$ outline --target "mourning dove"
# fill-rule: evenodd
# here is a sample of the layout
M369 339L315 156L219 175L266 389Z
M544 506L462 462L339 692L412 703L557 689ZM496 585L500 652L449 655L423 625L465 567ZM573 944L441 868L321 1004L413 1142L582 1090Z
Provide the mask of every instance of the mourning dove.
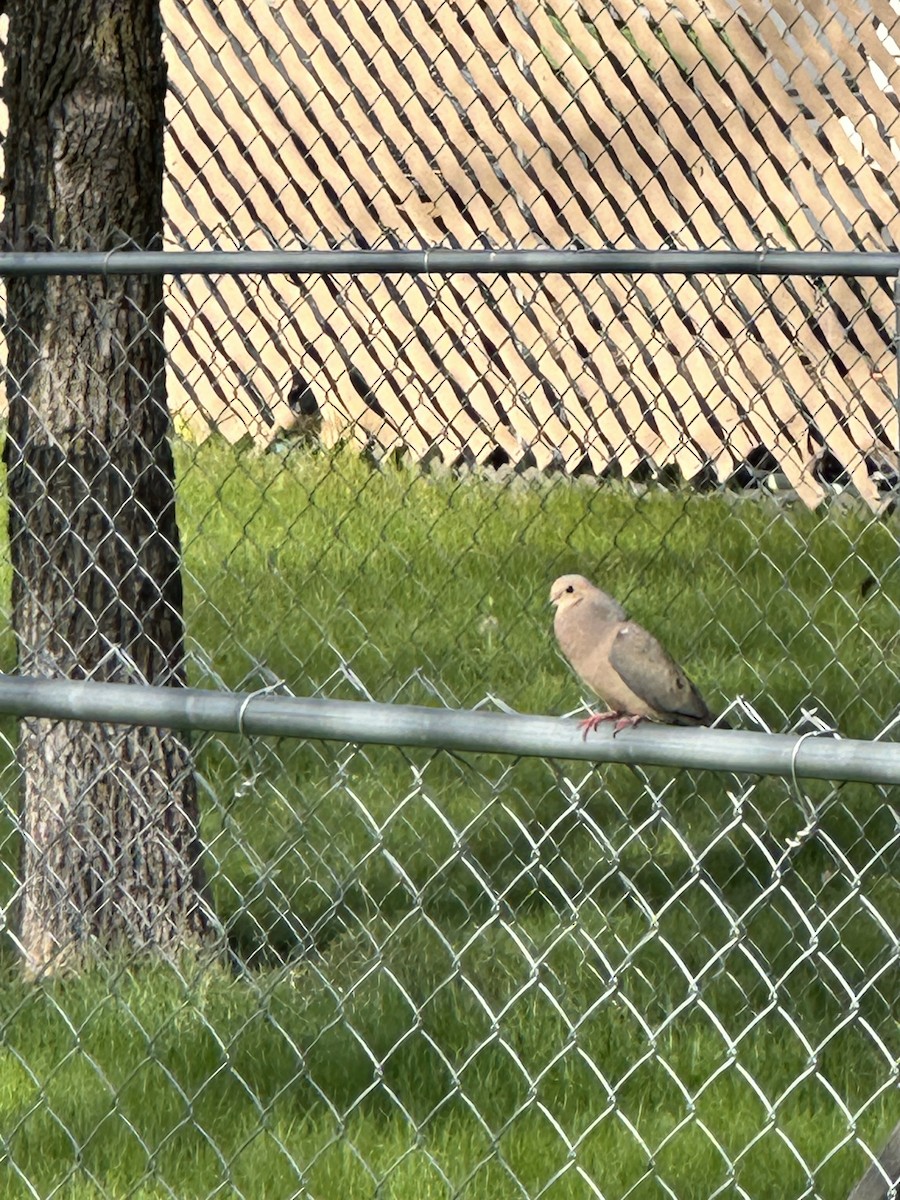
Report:
M708 725L714 720L699 691L654 636L638 624L627 619L627 613L617 601L578 574L558 577L551 587L550 601L555 607L554 631L563 653L581 679L609 706L611 711L592 715L581 723L585 735L604 721L615 720L614 733L645 720L678 725Z

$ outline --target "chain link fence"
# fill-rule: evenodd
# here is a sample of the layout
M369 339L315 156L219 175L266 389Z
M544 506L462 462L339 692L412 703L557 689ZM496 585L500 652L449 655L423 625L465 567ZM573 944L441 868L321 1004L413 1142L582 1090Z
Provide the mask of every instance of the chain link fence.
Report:
M164 3L170 73L167 212L169 244L185 248L357 247L595 247L896 249L896 16L890 6L771 5L618 3L596 10L515 3L455 5L439 0L306 5L243 0L229 5ZM198 438L214 427L229 438L268 441L279 428L318 420L327 444L346 439L377 454L588 472L728 479L758 464L781 471L809 504L847 479L874 504L887 450L894 450L890 285L876 280L656 278L456 278L440 282L372 277L244 283L228 279L182 279L169 298L173 407Z
M20 1195L583 1195L844 1195L876 1154L897 1117L898 834L894 788L700 772L201 733L193 742L208 904L221 944L218 964L201 970L177 956L154 968L132 962L35 985L19 978L17 914L23 886L13 727L4 727L4 900L10 964L2 995L5 1188ZM564 570L583 569L616 593L686 664L713 707L744 729L891 737L897 684L896 519L848 491L815 510L764 483L703 489L517 469L421 466L320 445L309 432L268 449L216 439L175 442L187 625L188 682L206 689L569 713L583 695L550 640L549 582ZM83 727L99 764L128 747L129 731ZM89 809L100 776L89 777L78 796ZM5 670L15 666L8 632Z
M216 941L210 960L172 953L149 963L122 954L76 976L20 977L23 831L14 723L5 720L0 745L0 900L6 936L0 995L0 1177L5 1195L52 1197L678 1197L846 1197L898 1121L898 827L894 786L196 732L192 741L206 908ZM189 684L208 689L554 714L577 712L585 697L551 643L550 582L579 570L613 593L683 661L712 707L741 729L892 740L900 683L896 316L892 280L875 278L196 275L167 280L166 363L174 445ZM629 5L560 11L535 5L207 3L163 3L170 61L166 239L172 248L651 246L895 250L897 15L889 5ZM111 755L128 753L129 730L86 724L80 734L100 765L75 799L88 810ZM0 668L16 669L10 624L0 631ZM113 677L136 677L124 636Z

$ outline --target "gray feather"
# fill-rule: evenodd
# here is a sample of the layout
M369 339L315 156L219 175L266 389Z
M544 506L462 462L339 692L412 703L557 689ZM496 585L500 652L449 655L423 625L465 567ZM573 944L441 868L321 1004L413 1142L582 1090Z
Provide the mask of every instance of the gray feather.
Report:
M626 622L619 627L609 652L610 664L630 689L648 705L672 724L707 724L713 719L698 689L654 636L642 627L632 622Z

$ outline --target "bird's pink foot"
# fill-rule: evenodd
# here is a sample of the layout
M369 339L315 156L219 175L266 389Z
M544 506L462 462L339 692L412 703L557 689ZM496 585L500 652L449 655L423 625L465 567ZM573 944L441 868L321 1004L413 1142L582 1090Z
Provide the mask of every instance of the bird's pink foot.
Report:
M644 716L635 714L633 715L622 715L617 719L613 729L613 738L623 729L630 727L634 727L646 719Z
M579 726L583 731L583 740L586 740L588 733L598 728L603 723L607 721L613 720L617 722L616 730L618 727L618 723L625 719L622 713L615 711L602 712L604 713L593 714L587 718L579 722Z

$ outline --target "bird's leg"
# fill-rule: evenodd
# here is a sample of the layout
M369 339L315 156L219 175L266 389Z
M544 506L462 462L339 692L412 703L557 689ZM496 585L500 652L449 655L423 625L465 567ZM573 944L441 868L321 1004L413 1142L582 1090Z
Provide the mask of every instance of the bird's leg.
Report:
M638 724L646 719L644 716L635 714L636 715L622 715L618 717L613 729L613 738L623 729L630 727L634 727Z
M614 719L617 723L624 719L624 715L618 711L609 711L604 713L593 714L587 718L579 722L579 726L583 731L583 740L586 740L588 733L598 728L600 724Z

